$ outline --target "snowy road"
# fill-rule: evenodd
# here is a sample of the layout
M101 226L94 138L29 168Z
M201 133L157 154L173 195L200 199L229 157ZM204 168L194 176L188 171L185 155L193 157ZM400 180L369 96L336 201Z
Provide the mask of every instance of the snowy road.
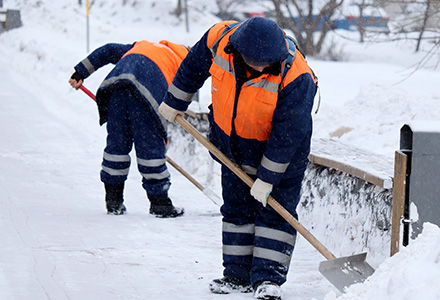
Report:
M60 87L56 90L40 85L18 72L11 71L7 61L0 63L0 134L1 138L0 157L0 201L2 209L0 220L0 298L9 300L78 299L110 300L119 299L253 299L250 294L224 296L211 294L208 289L209 280L221 276L221 218L217 207L185 178L170 167L173 182L171 196L176 205L185 207L186 213L182 219L158 219L148 215L148 203L140 184L140 176L132 164L125 195L128 212L127 216L109 216L105 214L103 186L99 180L101 157L105 136L105 127L101 128L97 125L95 106L86 96L71 91ZM283 286L286 299L322 299L330 290L335 290L318 272L318 263L324 258L300 237L294 256L288 282ZM172 157L178 163L186 158Z

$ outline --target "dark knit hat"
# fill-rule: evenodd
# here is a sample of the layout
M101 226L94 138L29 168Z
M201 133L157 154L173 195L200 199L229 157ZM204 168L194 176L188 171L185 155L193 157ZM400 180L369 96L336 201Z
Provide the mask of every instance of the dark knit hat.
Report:
M274 21L261 17L253 17L241 24L230 37L230 42L234 47L247 61L251 61L256 65L267 65L282 61L286 59L288 55L288 50L283 32L279 26Z

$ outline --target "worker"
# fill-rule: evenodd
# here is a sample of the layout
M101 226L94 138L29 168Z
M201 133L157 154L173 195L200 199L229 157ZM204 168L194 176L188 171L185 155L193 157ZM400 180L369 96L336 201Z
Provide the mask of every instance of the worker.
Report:
M183 208L174 207L168 193L171 184L169 172L166 165L166 158L167 126L166 121L158 112L158 108L181 62L188 53L188 47L163 40L158 43L146 41L141 41L130 44L109 43L98 48L75 66L75 71L69 80L70 85L77 89L82 85L83 81L100 68L110 63L115 65L98 88L96 98L100 120L100 126L107 122L107 141L103 156L101 175L101 180L104 184L107 214L120 215L127 213L123 197L124 185L128 175L131 159L129 155L134 144L137 160L138 169L142 177L142 186L146 191L150 204L149 213L158 217L168 218L181 216L184 212Z
M184 113L191 101L193 95L210 75L212 79L212 103L209 114L210 125L209 140L244 171L255 180L251 189L223 164L221 170L222 193L224 202L222 208L223 277L210 282L210 290L214 293L253 292L256 299L282 299L281 285L285 283L296 239L297 231L266 203L269 193L294 216L298 217L296 210L299 201L301 185L308 160L312 130L312 119L311 112L317 87L314 75L302 54L297 50L292 62L288 65L289 49L285 34L275 22L262 17L253 17L241 23L233 21L223 21L212 26L195 45L183 61L158 111L170 122L175 122L176 116Z

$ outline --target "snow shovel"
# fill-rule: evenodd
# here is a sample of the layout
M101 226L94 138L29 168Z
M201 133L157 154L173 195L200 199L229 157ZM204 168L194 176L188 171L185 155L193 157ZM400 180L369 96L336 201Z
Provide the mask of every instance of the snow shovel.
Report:
M205 188L198 182L188 173L175 162L170 158L166 155L167 162L168 162L178 171L205 194L212 202L218 206L222 206L222 201L213 191L208 188ZM82 84L79 88L93 100L96 102L96 96L88 89L83 85Z
M213 191L208 188L203 187L199 182L198 182L188 173L175 162L170 158L166 155L167 162L169 163L178 171L192 183L209 198L212 202L218 206L222 206L222 201Z
M276 211L324 256L327 260L320 263L319 270L332 284L342 292L344 291L344 288L356 283L362 282L374 273L374 269L365 261L366 253L344 257L337 258L318 240L293 216L272 197L269 195L267 203ZM180 115L176 115L176 122L180 125L203 145L225 165L250 187L252 187L254 181L246 173L219 150L195 128Z
M82 84L79 88L85 93L93 100L96 102L96 96L89 90L83 85Z

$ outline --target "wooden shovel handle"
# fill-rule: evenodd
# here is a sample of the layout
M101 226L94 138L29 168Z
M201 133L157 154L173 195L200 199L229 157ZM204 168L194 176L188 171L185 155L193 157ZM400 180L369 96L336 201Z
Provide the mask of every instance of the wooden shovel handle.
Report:
M197 181L187 172L175 162L169 157L166 154L166 160L178 171L184 176L200 190L203 191L204 189L204 187Z
M251 188L254 182L240 167L239 167L234 163L216 147L195 128L180 115L177 115L176 122L180 125L203 145L224 164L241 179ZM308 241L328 260L335 259L336 257L318 240L292 215L271 196L269 195L267 203L276 211L291 225Z

